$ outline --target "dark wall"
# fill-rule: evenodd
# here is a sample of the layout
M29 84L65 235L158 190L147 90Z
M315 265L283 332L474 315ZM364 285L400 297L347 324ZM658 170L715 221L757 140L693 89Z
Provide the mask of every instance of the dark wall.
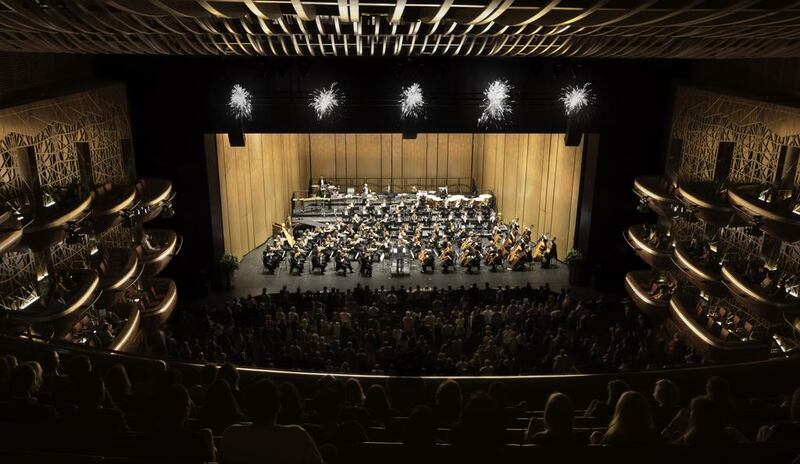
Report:
M183 292L202 294L202 282L212 267L211 226L202 133L226 132L232 125L226 106L229 89L235 82L243 85L255 95L254 117L244 125L247 132L385 132L402 130L397 102L401 86L420 81L428 103L427 118L414 128L419 131L444 132L475 132L482 92L491 80L505 77L513 87L514 111L509 124L484 130L516 132L564 132L567 123L557 96L566 84L591 81L598 100L585 128L600 134L600 148L592 217L591 242L587 253L590 267L596 271L598 285L620 291L625 270L641 266L622 239L622 230L631 223L644 221L636 212L632 184L635 175L663 172L663 152L670 110L671 81L688 77L691 64L680 61L587 60L575 61L504 59L293 59L165 57L97 57L94 70L101 79L126 81L128 87L139 174L172 178L177 192L177 214L170 222L186 239L183 252L166 271L178 279ZM311 90L337 81L347 99L342 112L334 120L318 123L307 103Z

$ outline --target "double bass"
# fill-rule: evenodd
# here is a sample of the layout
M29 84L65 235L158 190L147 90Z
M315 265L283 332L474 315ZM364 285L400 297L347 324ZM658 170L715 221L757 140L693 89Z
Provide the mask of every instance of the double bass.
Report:
M537 241L535 246L531 253L532 258L534 262L540 262L544 259L544 255L547 249L547 235L542 235Z

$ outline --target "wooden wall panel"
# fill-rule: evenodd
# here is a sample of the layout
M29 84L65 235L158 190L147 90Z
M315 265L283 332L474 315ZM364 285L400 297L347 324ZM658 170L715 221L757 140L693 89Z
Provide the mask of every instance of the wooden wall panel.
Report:
M272 225L276 222L284 222L290 214L290 204L293 193L306 189L309 179L309 154L308 137L304 134L246 134L246 147L231 147L225 134L216 134L224 242L225 253L241 257L264 242L272 233ZM322 156L316 157L322 166L333 166L325 160L332 160L325 155L334 153L321 151ZM311 141L312 147L324 138Z
M547 233L558 237L563 249L571 247L574 240L581 173L581 147L564 147L563 134L418 134L417 139L402 139L402 134L247 134L246 148L232 148L224 135L217 135L219 170L225 247L226 252L240 256L261 244L271 235L273 222L284 222L290 213L292 193L306 189L311 175L315 181L321 174L329 178L385 178L397 185L404 179L439 180L461 178L474 179L479 190L494 192L497 207L505 222L517 218L524 226L531 226L535 234Z

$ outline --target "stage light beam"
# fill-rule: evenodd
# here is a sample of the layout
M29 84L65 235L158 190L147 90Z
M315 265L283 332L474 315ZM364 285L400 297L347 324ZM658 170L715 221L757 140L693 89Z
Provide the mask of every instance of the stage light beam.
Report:
M340 91L337 87L337 83L335 82L326 88L317 89L312 92L309 106L314 109L317 119L320 120L324 119L333 114L334 111L338 108L343 97Z
M242 86L236 83L231 90L228 105L230 114L235 118L241 120L246 119L250 119L252 115L252 94Z
M400 104L401 106L401 115L402 119L414 119L422 116L423 114L425 102L423 92L420 85L417 82L403 88L401 92Z
M483 91L484 96L482 105L483 109L478 121L481 126L491 122L500 123L506 119L512 112L511 106L510 93L512 88L506 80L499 79L490 83L488 87Z

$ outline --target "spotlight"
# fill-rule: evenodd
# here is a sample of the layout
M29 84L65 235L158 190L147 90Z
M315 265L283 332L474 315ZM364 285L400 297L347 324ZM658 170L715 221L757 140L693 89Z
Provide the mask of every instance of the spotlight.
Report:
M510 105L510 94L512 87L504 80L499 79L490 83L488 87L483 91L484 96L482 105L483 107L482 113L478 120L479 125L487 124L490 122L501 123L512 111Z
M228 105L230 114L235 118L241 120L246 119L250 119L252 114L252 94L240 85L236 83L231 90Z
M403 88L401 92L400 105L401 103L401 119L414 119L422 116L424 109L425 102L421 87L417 82Z
M641 213L647 213L649 210L648 204L649 198L647 197L640 197L639 203L638 203L637 207L637 211Z
M562 89L562 93L560 100L564 105L566 116L572 116L582 112L594 103L594 95L589 82L582 85L578 85L568 86Z
M336 81L327 88L317 89L312 92L309 106L314 109L318 120L321 120L331 115L338 108L343 96L338 88L336 88L337 84Z

